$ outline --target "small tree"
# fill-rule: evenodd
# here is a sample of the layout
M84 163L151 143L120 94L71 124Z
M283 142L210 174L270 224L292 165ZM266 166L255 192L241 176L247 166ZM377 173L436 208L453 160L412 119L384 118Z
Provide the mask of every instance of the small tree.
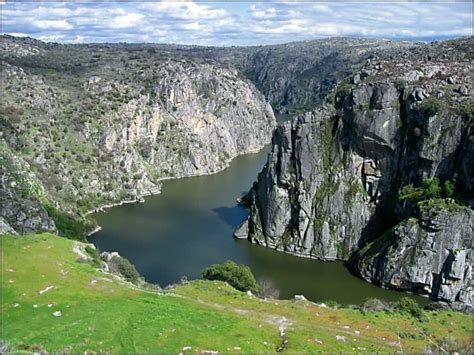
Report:
M208 267L203 270L202 273L203 278L209 280L218 280L227 282L233 287L241 291L250 291L254 293L257 293L259 289L256 280L249 267L244 265L238 265L232 261L227 261L221 264L215 264Z
M425 198L440 198L441 196L442 189L439 185L439 179L435 177L436 178L428 179L424 180L421 187L423 191Z
M125 279L133 283L137 283L140 279L140 275L133 264L131 264L129 260L123 257L119 256L115 256L107 263L111 271L117 273L121 274Z
M453 195L455 188L455 186L453 182L449 180L446 180L443 185L443 193L446 197L450 197Z
M435 115L442 110L442 106L441 102L437 99L433 97L427 97L421 104L421 110L426 117L431 117Z
M423 311L419 305L416 301L412 299L407 297L403 297L399 302L397 307L400 312L406 313L420 320L424 320L424 315Z
M405 80L400 78L395 81L395 86L398 91L402 91L406 86L407 84Z

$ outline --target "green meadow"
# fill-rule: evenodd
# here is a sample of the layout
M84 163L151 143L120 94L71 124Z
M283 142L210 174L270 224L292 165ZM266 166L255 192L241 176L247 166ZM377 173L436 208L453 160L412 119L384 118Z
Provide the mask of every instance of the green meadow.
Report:
M261 299L236 290L223 282L213 281L194 281L165 292L134 286L113 275L97 270L92 263L81 262L79 252L85 248L82 243L48 234L40 234L26 237L1 236L1 341L13 351L84 352L273 352L363 352L419 352L429 349L438 352L448 351L468 352L473 332L472 317L463 313L447 311L425 311L422 320L402 312L384 311L362 313L359 309L349 308L335 309L305 301Z

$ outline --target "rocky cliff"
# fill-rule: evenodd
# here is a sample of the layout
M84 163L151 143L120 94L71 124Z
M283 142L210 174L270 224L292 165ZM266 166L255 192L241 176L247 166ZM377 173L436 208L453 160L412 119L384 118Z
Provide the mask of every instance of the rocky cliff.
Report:
M229 63L237 68L254 82L257 87L280 113L289 113L302 112L309 110L322 103L327 95L335 85L345 77L361 68L368 61L378 58L417 56L422 43L368 39L338 38L328 39L289 43L278 45L217 49L212 52L213 57L220 62Z
M46 43L29 38L2 37L0 43L4 97L0 114L2 155L5 184L1 197L3 202L2 217L22 233L35 230L54 230L44 205L53 215L63 210L65 220L82 220L85 213L100 206L136 199L144 195L159 192L159 179L210 173L222 169L230 159L239 154L256 150L269 141L275 124L272 109L266 101L272 102L281 112L298 111L321 101L339 79L359 68L369 58L415 50L420 44L372 40L363 40L339 38L271 46L228 48L147 44L100 44L66 45ZM12 187L12 183L20 185L15 176L26 176L26 199ZM27 211L23 215L39 220L30 223L23 218L14 218L21 211ZM13 170L12 158L22 162L25 169ZM28 189L31 182L40 189ZM37 192L45 191L40 197Z
M453 202L441 205L425 203L417 218L413 217L404 220L373 242L366 245L353 257L356 269L365 280L387 287L400 289L428 295L432 298L450 302L458 301L468 305L472 305L472 238L474 234L474 211L470 208L458 206Z
M240 154L258 150L270 141L275 122L272 109L250 81L243 78L237 70L215 62L180 58L152 51L148 48L93 46L72 46L43 43L35 40L4 37L2 41L2 73L5 77L0 124L2 128L1 149L3 187L1 192L2 206L1 215L4 221L20 233L42 230L55 231L55 227L48 216L64 212L74 219L97 207L126 200L134 200L144 195L159 192L159 179L212 173L223 169L231 159Z
M472 59L468 55L473 42L469 39L447 50L446 43L430 51L435 54L417 60L389 59L370 61L355 75L340 84L329 98L334 104L303 115L277 129L272 140L273 148L266 165L244 201L250 209L250 214L237 233L241 237L247 236L252 242L305 257L350 260L356 271L366 279L388 287L399 288L427 294L434 298L472 304L470 271L466 265L470 264L473 215L472 211L473 183L471 174L474 163L472 152L474 107L471 86ZM413 257L411 270L406 269L406 247L415 245L419 255L429 255L438 262L428 267L432 259ZM440 210L436 217L429 211L419 212L429 202ZM455 197L454 207L441 198ZM454 280L451 274L457 274L458 279ZM428 237L436 242L430 243Z

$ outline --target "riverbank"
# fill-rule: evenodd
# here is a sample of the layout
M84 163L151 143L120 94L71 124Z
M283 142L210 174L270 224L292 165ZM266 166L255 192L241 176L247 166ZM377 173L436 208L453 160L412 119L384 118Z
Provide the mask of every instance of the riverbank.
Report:
M107 209L114 207L121 206L125 204L142 203L144 202L146 197L159 195L161 192L162 185L160 184L164 181L173 180L179 180L184 178L204 176L208 176L216 174L228 169L232 161L239 157L246 155L254 154L258 153L264 149L269 146L270 142L264 144L257 149L251 149L235 156L224 161L224 165L221 169L211 172L188 175L177 176L163 177L157 180L158 185L156 190L144 192L143 194L137 195L136 199L127 200L123 200L115 202L108 203L88 211L84 215L86 217L96 213L103 212ZM89 233L86 237L90 236L101 230L101 226L100 228Z

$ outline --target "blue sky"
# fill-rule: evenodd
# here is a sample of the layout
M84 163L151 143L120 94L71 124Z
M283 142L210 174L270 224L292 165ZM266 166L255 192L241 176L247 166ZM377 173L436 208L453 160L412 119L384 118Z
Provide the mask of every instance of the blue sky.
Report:
M68 43L87 42L142 42L175 43L207 45L245 45L268 44L337 36L369 37L375 38L426 40L450 38L472 35L472 1L456 1L392 2L383 0L366 2L344 1L320 2L311 1L301 2L294 1L252 2L248 1L232 2L182 2L178 1L146 2L141 1L121 2L102 1L66 2L1 2L2 32L20 36L26 35L43 40Z

